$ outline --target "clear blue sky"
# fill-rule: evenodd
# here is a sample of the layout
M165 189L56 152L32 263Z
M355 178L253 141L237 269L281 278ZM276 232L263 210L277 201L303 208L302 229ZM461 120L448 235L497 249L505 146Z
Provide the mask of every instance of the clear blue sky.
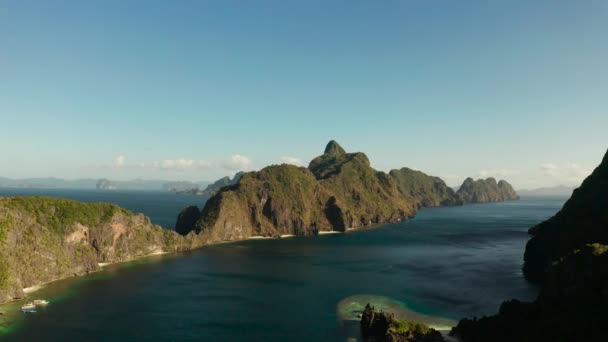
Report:
M510 180L519 188L577 182L600 161L608 146L608 2L604 1L128 1L0 1L0 176L19 178L36 176L182 179L197 180L213 179L241 168L255 169L284 160L300 159L304 164L320 153L329 139L336 139L349 151L366 151L376 169L387 170L407 165L442 177L450 184L459 184L465 177L492 175Z

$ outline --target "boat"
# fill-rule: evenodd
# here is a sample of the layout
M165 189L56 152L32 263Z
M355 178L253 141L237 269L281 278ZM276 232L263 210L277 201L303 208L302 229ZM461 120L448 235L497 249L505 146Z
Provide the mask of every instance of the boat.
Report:
M26 313L36 313L36 309L21 309L21 312Z
M39 299L35 300L31 303L34 304L36 306L45 306L49 304L50 303L46 300L42 299Z
M36 305L34 305L34 304L30 302L31 303L24 304L21 308L22 311L29 310L34 310L36 309Z

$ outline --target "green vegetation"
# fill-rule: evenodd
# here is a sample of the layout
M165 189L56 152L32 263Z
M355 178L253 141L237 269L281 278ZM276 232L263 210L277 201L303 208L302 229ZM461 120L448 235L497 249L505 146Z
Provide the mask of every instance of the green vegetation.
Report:
M13 219L12 214L8 213L3 216L2 218L0 215L0 244L5 239L8 232L9 232L13 225Z
M457 192L457 195L466 203L481 203L506 201L519 199L519 197L511 185L507 181L502 180L497 183L495 178L490 177L484 180L482 179L474 180L471 178L467 178L460 187Z
M421 323L404 320L399 320L395 319L389 327L389 333L401 334L410 333L408 334L424 335L428 334L431 330L431 328L425 324Z
M397 184L399 190L403 196L417 202L419 206L426 207L430 207L444 205L459 205L463 203L460 198L453 189L446 185L444 181L438 177L430 176L422 172L407 168L403 168L398 170L391 170L390 174Z
M86 226L93 226L110 222L112 218L116 213L121 212L126 215L133 215L129 211L112 204L106 203L83 203L71 200L58 198L31 196L33 197L16 197L8 199L5 204L7 208L18 210L31 216L40 224L49 228L56 233L64 234L66 228L76 223L82 224Z

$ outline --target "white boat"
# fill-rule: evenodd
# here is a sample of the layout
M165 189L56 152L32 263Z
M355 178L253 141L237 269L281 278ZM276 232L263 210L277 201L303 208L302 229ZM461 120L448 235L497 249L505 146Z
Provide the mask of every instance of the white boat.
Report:
M50 303L46 300L42 299L39 299L35 300L31 303L34 304L36 306L44 306L49 304Z
M36 307L37 306L32 303L28 303L24 305L21 308L22 311L34 310Z

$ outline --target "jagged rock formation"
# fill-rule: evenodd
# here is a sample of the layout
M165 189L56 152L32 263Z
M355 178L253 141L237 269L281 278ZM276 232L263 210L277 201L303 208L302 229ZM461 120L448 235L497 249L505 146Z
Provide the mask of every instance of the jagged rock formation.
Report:
M497 183L495 179L490 177L484 180L480 179L476 181L469 177L463 183L458 190L457 194L464 203L480 203L497 202L520 199L519 197L511 185L503 179Z
M367 157L362 153L346 153L334 140L327 145L326 152L312 161L308 169L291 165L275 165L267 167L258 172L246 173L236 185L225 187L207 202L193 230L200 233L209 241L237 240L257 235L270 236L277 236L285 234L310 235L322 231L334 230L339 231L387 222L396 222L412 216L416 209L416 204L406 199L400 194L394 181L388 174L374 170L370 165Z
M463 342L494 341L498 342L517 341L527 342L548 341L605 341L605 328L608 324L608 315L605 310L608 305L608 152L602 162L574 193L570 199L554 217L530 229L530 233L535 236L526 245L524 272L528 278L540 284L541 288L539 296L533 303L525 303L513 300L503 303L497 315L478 319L464 319L453 329L452 334L459 337Z
M428 327L425 324L396 319L393 314L376 311L370 304L367 304L362 314L360 323L361 331L364 341L369 342L441 342L445 341L440 332Z
M441 178L428 175L420 171L413 170L408 168L402 168L398 170L391 170L389 174L394 178L398 188L402 195L407 198L418 203L419 207L451 206L449 205L462 205L463 202L453 189L446 184Z
M141 214L134 214L115 205L102 203L82 203L65 199L42 197L9 197L0 199L0 302L23 297L23 288L41 284L54 280L99 270L99 263L122 261L156 253L190 249L201 245L202 241L193 234L186 237L152 224L148 218Z
M213 196L224 187L236 184L245 173L243 172L239 172L231 179L230 177L226 176L218 180L213 183L208 185L203 191L197 187L191 189L185 190L177 191L178 194L187 194L201 196Z

